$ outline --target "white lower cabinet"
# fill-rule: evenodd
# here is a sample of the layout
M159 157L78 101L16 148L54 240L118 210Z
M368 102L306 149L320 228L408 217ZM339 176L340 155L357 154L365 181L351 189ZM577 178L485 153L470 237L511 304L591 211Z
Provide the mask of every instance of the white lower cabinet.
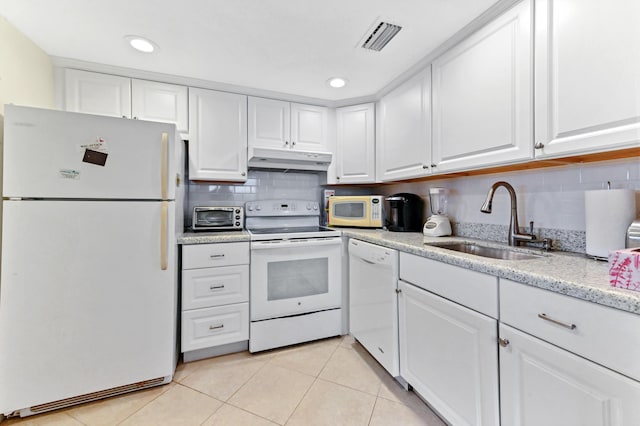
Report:
M453 425L499 425L498 349L497 342L497 319L457 303L455 293L445 294L450 300L426 290L437 288L429 282L446 283L449 288L474 288L477 282L482 284L469 292L476 295L470 299L497 299L497 278L401 252L400 259L399 308L400 375L441 415ZM415 280L411 283L405 282L406 276ZM489 302L481 302L479 306L491 306Z
M508 280L500 279L500 380L502 424L512 426L628 426L640 424L640 335L640 316Z
M190 245L183 246L182 257L182 305L181 350L184 354L185 362L236 351L248 349L249 326L249 242L234 242L229 243Z
M640 424L640 383L537 338L518 331L511 327L501 324L499 331L505 345L500 351L500 383L502 424L512 426L631 426ZM625 350L621 348L611 348L612 351Z
M446 419L454 425L499 425L498 393L497 321L400 280L399 309L401 376Z

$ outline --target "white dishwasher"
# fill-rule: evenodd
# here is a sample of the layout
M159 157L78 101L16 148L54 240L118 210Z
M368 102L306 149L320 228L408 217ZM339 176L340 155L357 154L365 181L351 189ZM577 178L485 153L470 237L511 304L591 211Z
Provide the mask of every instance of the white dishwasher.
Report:
M398 312L397 305L398 261L398 251L358 240L350 239L349 244L349 300L350 332L389 373L395 377L399 376Z

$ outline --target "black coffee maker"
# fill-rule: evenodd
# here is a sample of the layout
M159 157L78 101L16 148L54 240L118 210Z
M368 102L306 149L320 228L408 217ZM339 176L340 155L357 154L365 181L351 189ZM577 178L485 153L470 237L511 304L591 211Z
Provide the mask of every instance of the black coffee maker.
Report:
M390 231L405 232L422 231L423 223L423 200L417 195L409 193L397 193L385 199L390 203L388 229Z

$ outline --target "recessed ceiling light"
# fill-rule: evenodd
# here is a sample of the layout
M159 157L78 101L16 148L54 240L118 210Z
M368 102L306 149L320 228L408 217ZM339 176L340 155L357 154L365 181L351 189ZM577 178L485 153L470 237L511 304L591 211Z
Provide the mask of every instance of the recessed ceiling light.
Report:
M338 77L332 77L334 78L330 78L327 82L331 87L336 88L341 88L345 86L347 82L346 79Z
M155 43L150 40L139 36L131 35L125 37L125 38L133 48L141 52L147 53L151 53L155 51L157 47Z

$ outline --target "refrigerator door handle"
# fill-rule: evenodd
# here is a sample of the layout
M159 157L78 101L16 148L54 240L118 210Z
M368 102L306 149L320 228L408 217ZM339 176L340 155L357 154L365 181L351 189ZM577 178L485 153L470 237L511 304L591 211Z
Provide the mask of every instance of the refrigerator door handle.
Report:
M168 214L168 202L163 200L161 207L161 230L160 241L161 263L161 270L167 270L168 264L168 251L167 253L168 246L168 242L167 240L168 236L167 232Z
M161 159L161 199L166 201L167 197L167 176L168 172L167 168L168 146L168 133L163 131L162 136Z

